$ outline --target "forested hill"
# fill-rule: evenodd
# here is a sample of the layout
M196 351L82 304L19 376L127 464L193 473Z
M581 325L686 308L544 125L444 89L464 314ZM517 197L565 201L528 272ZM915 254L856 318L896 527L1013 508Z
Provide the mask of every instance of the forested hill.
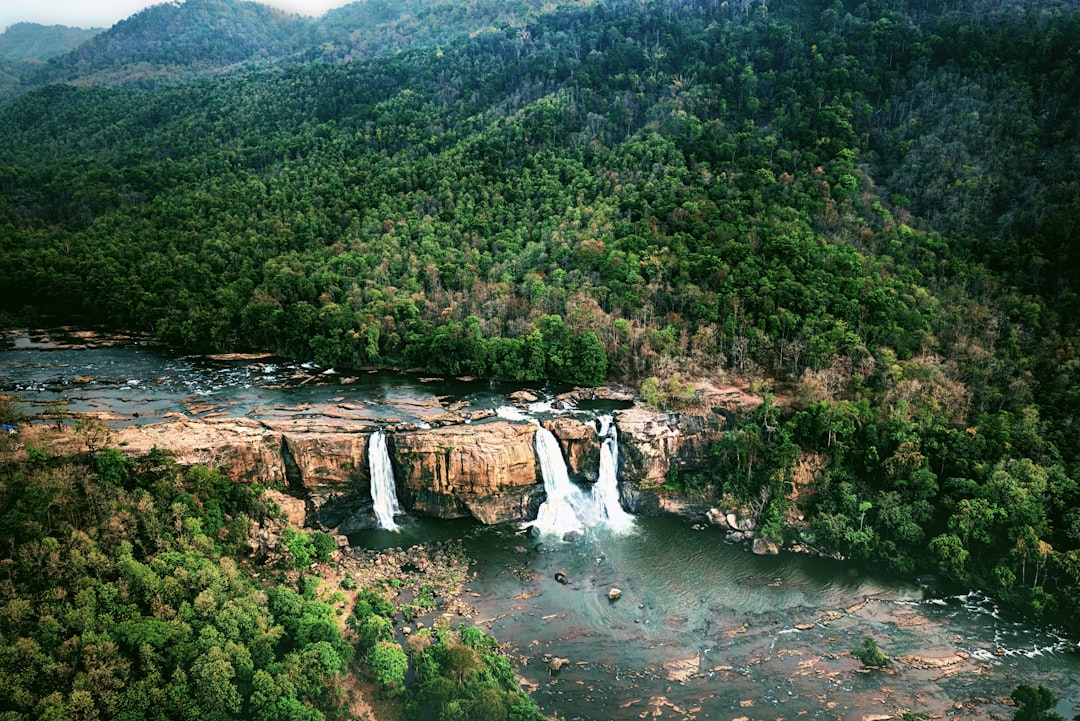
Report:
M69 51L101 32L100 28L87 29L57 25L49 26L26 22L10 25L0 36L0 57L8 60L45 61Z
M4 269L2 308L9 319L92 322L151 331L169 342L194 351L264 349L337 367L401 367L525 380L640 382L645 399L657 405L687 403L686 379L728 373L790 389L782 419L772 403L731 433L708 479L671 479L708 497L763 498L763 534L781 537L794 458L816 459L823 471L806 506L818 544L851 557L886 559L899 569L931 568L1021 598L1049 617L1080 619L1080 500L1077 443L1080 382L1077 233L1080 108L1080 15L1074 5L850 2L608 2L539 9L450 41L354 61L325 43L288 63L152 88L50 85L0 104L0 268Z
M41 69L43 62L70 51L102 30L86 29L56 25L46 26L34 23L22 22L9 26L0 36L0 96L20 86L26 77Z
M154 5L123 21L60 57L41 70L26 77L23 89L58 82L105 85L136 84L147 88L231 72L245 72L259 67L293 65L316 61L339 62L448 43L499 25L504 26L524 21L530 13L554 11L558 6L534 0L480 0L466 4L450 0L361 0L330 11L319 19L286 13L249 0L187 0Z
M263 62L280 61L310 43L311 20L288 14L261 4L239 0L186 0L182 3L164 3L144 9L55 60L28 80L31 85L64 82L91 84L135 83L149 85L189 80Z

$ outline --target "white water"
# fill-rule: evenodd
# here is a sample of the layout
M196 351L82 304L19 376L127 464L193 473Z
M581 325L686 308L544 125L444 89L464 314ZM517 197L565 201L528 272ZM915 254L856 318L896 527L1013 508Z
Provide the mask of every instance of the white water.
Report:
M539 425L536 432L535 445L544 481L547 499L540 508L536 520L524 525L537 528L542 532L564 537L568 533L583 533L586 528L605 526L614 530L627 530L633 526L633 518L620 507L616 472L617 468L618 440L609 415L600 420L601 445L599 478L591 494L587 494L570 480L557 438L548 430Z
M399 530L393 516L401 513L396 494L396 487L391 463L385 440L385 435L381 430L374 433L371 437L368 452L372 496L374 503L374 509L381 528L395 531Z
M501 406L496 409L496 416L505 420L524 422L531 419L515 407L509 406Z
M535 447L541 467L547 498L540 508L536 520L527 524L526 527L537 527L541 532L554 534L560 537L572 532L582 533L585 527L584 516L590 501L569 478L565 462L556 437L548 430L538 425L535 437Z
M598 420L598 435L601 439L599 470L598 479L592 490L593 501L602 520L615 531L629 530L633 526L633 517L624 511L621 505L617 478L618 460L618 437L616 428L610 415L603 415Z

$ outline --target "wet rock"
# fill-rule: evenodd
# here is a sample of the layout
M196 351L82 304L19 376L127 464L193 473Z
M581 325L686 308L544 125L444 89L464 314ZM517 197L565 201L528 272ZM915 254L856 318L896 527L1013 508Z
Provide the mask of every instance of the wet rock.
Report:
M739 531L732 531L727 534L727 540L733 542L737 543L742 542L745 538L744 532Z
M569 658L553 657L548 664L549 672L554 673L558 673L564 667L570 663Z
M616 587L609 589L608 596L609 601L615 601L622 597L622 590Z
M556 437L563 455L571 479L578 482L596 482L600 455L600 444L594 422L585 422L578 418L564 416L545 420L543 426Z
M554 575L554 579L559 583L566 586L569 582L568 578L565 572L561 571L557 571Z
M479 426L452 426L401 434L394 439L395 474L400 473L398 477L399 495L404 505L419 513L446 518L471 516L486 524L533 519L544 497L534 446L535 429L528 425L495 420Z
M710 508L706 514L708 520L711 525L720 526L721 529L726 530L730 530L730 526L727 521L726 514L723 512L715 508Z
M524 404L536 402L540 399L538 396L531 392L526 390L519 390L508 395L507 398L514 403Z
M960 668L966 663L968 656L966 654L953 653L939 656L915 655L904 656L899 661L908 668L928 670L948 670Z
M756 528L756 519L751 515L735 512L728 512L725 518L730 528L743 532L752 531Z
M569 531L563 535L562 540L566 542L575 542L581 539L582 535L580 531L573 530Z
M754 554L761 555L777 555L779 552L779 547L773 542L762 537L757 537L753 539L753 544L752 549Z

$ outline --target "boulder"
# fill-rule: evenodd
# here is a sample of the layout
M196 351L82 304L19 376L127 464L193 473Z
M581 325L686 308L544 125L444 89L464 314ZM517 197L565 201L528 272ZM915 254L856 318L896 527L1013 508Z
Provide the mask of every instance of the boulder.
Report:
M570 663L569 659L565 658L555 657L548 663L549 672L553 673L557 673L564 667Z
M727 512L725 519L727 524L731 529L744 532L753 531L756 526L756 521L752 514L735 511Z
M569 582L567 575L564 571L557 571L554 575L554 579L559 583L566 586Z
M537 402L540 398L535 394L526 390L520 390L512 393L507 396L508 400L517 404L524 404Z
M773 542L760 536L753 539L752 549L754 554L761 555L777 555L779 552L779 547Z
M726 514L723 512L715 508L710 508L706 515L708 520L711 525L719 526L723 530L729 530L731 527L727 520Z
M301 528L307 523L307 510L305 501L285 493L279 490L270 488L264 491L264 498L277 506L283 519L287 525L296 528Z
M609 600L613 602L621 598L623 591L615 586L609 590L607 595Z

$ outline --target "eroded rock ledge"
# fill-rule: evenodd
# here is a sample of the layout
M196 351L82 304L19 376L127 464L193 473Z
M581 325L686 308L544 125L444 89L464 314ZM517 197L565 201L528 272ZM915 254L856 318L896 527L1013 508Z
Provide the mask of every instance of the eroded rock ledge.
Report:
M345 534L373 526L367 441L378 426L331 418L271 421L229 417L195 419L179 416L161 423L115 429L109 443L133 454L143 454L155 446L170 450L181 464L220 467L234 482L258 482L282 488L307 504L307 525ZM486 524L531 520L545 497L541 473L534 449L535 424L496 419L424 429L401 427L388 429L387 442L401 503L410 513L441 518L472 517ZM620 439L619 479L624 505L637 514L680 513L705 517L707 510L663 487L673 466L690 473L707 469L710 447L721 437L731 411L748 402L745 395L731 402L691 413L662 413L640 405L613 412ZM596 481L600 449L595 422L584 416L559 416L544 423L559 440L572 478L583 485Z

